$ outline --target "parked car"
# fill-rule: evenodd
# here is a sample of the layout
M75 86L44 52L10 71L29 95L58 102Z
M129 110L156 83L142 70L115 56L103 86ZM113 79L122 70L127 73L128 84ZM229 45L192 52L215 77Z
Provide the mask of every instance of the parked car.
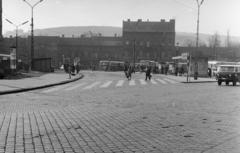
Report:
M225 82L226 85L229 85L229 82L232 82L233 86L235 86L237 82L240 82L240 65L220 65L220 67L219 65L217 69L216 78L219 86L220 84L221 86L222 82Z

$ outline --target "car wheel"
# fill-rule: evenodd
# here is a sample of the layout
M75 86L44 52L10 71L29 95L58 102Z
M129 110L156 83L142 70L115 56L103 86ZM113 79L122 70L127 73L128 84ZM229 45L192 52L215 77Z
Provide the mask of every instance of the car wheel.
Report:
M218 85L220 86L222 82L223 81L219 81L218 79Z

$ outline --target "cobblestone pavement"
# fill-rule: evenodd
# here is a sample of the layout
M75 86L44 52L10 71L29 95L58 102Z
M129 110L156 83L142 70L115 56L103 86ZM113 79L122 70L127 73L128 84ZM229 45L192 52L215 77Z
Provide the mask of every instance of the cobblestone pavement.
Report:
M115 87L85 90L83 91L77 88L68 92L57 91L44 93L44 90L0 96L0 152L27 152L31 153L36 152L42 153L61 152L68 152L107 153L134 152L139 153L143 152L168 153L203 153L240 152L240 94L240 87L224 86L217 86L216 83L192 84L162 84L156 85L152 84L131 86L124 86L120 88ZM76 82L76 84L89 81L97 81L120 80L123 74L113 73L90 72L86 74L84 79ZM144 74L135 74L133 79L144 78Z

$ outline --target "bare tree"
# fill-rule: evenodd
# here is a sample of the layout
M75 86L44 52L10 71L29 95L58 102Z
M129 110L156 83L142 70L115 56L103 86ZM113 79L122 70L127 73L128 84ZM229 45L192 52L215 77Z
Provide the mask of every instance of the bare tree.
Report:
M217 60L217 48L220 47L221 43L220 36L217 32L209 38L209 47L213 48L213 55L215 60Z
M220 47L221 43L220 36L217 32L209 38L209 47L216 48L216 47Z

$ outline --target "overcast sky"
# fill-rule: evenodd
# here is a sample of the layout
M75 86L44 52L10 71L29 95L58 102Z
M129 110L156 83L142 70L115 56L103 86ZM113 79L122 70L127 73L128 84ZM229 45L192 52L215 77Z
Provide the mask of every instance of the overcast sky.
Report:
M176 19L176 31L181 32L196 32L197 10L197 5L196 0L43 0L34 10L34 22L35 28L45 28L63 26L87 26L91 25L102 26L115 26L122 27L122 21L127 19L136 20L141 18L144 21L148 19L151 21L160 21L160 19L164 19L168 20L172 18ZM200 22L200 33L205 33L212 34L216 32L226 35L228 28L230 31L230 35L240 36L240 0L205 0L201 7ZM5 21L6 18L17 24L19 24L27 20L30 20L31 15L30 8L23 0L3 0L3 33L9 30L13 30L15 28ZM20 28L26 30L30 30L30 22ZM27 0L33 4L39 0Z

